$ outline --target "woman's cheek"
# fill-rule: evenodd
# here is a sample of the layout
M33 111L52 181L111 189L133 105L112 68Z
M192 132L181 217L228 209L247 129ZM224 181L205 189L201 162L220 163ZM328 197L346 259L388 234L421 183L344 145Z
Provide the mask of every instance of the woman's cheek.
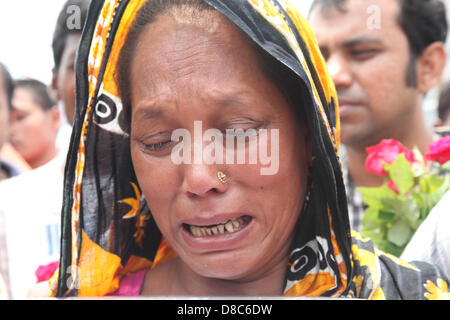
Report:
M133 164L137 177L139 185L148 202L157 205L156 199L159 202L170 201L176 191L177 171L175 166L171 163L170 158L159 159L155 157L150 157L139 150L132 147L131 152Z

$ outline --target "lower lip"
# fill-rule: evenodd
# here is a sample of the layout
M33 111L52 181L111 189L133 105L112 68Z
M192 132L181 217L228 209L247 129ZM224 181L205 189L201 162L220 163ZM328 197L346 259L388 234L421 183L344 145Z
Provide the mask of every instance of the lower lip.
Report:
M254 218L250 222L241 229L235 232L231 233L227 232L223 234L208 236L194 236L188 231L183 227L181 227L183 237L187 244L195 251L203 253L218 251L222 251L234 249L246 239L251 231L254 227Z

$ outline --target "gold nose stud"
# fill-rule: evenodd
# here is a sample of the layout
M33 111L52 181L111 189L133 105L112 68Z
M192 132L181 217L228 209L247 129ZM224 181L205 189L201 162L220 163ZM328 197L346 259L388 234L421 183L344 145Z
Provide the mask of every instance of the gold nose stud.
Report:
M224 172L218 171L217 174L217 176L221 183L225 184L227 182L227 178L226 174L222 173Z

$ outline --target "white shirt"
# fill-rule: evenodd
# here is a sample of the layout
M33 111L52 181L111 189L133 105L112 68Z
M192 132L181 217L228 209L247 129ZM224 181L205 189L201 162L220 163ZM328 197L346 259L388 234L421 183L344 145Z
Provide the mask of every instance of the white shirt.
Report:
M10 292L13 299L24 299L29 290L36 282L35 270L40 266L59 259L60 236L60 221L63 193L63 175L67 150L61 150L56 158L41 167L0 183L0 214L4 214L6 229L0 232L5 232L6 238L8 259Z

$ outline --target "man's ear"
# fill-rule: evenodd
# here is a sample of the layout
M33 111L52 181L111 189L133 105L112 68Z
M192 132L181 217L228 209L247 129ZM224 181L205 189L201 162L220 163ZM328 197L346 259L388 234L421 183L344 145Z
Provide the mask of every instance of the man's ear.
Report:
M58 131L61 125L61 114L60 110L58 106L55 106L48 110L49 115L51 119L52 125L55 129L57 131Z
M435 128L438 127L444 126L443 125L443 121L440 119L436 119L433 125Z
M417 60L417 87L420 93L425 94L438 84L441 79L444 70L446 65L447 56L445 48L443 43L439 42L434 42L427 47L422 54Z
M52 71L52 79L49 92L51 97L53 101L60 101L61 99L58 88L58 72L56 68L53 68Z

